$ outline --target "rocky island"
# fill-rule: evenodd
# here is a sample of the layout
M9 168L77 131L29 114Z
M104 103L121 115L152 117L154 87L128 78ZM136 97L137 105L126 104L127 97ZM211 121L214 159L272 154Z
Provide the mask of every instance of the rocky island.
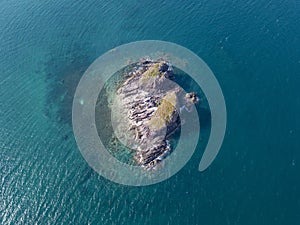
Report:
M134 151L134 160L136 164L148 170L155 168L160 162L170 154L172 150L169 140L170 136L177 130L178 130L184 121L179 118L183 110L191 111L191 106L200 100L195 92L187 93L174 81L174 69L170 63L162 59L155 60L149 59L142 59L137 63L132 65L132 67L124 73L124 81L119 86L116 92L116 96L112 108L112 124L117 137L122 143L130 148Z

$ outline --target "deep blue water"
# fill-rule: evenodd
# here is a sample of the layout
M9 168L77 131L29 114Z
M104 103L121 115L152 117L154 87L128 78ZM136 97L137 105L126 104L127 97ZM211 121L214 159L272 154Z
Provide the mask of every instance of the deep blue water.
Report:
M295 0L209 1L137 1L133 0L117 1L94 0L76 1L41 1L1 0L0 5L0 207L0 223L5 224L201 224L209 225L226 224L297 224L300 220L300 127L300 16L300 2ZM129 187L116 184L106 180L90 169L77 148L70 123L72 94L80 77L91 62L110 49L127 42L154 39L173 42L185 46L203 58L214 72L222 88L226 100L228 116L227 130L223 146L217 158L207 171L201 173L197 170L202 151L197 151L184 169L167 181L147 187Z

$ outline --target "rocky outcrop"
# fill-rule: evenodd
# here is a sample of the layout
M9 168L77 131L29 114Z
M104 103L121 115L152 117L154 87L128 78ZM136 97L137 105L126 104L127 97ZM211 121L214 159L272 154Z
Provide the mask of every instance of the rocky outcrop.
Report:
M169 62L161 60L142 59L125 74L126 80L118 87L116 98L112 108L113 116L112 121L117 137L127 146L135 151L134 158L135 162L146 169L150 169L154 168L166 157L170 154L172 150L169 141L169 137L181 126L180 113L183 109L190 110L190 105L199 101L196 93L192 93L184 94L184 91L172 80L174 77L174 70Z

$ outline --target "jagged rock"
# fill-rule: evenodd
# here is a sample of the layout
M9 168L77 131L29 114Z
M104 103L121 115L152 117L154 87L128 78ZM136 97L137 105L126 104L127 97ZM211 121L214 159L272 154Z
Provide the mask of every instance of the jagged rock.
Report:
M196 103L198 98L195 92L189 93L185 95L182 89L173 81L174 73L172 66L169 62L162 60L152 60L148 58L146 59L141 59L139 63L129 72L123 75L126 79L117 91L116 99L116 103L112 109L114 116L112 119L118 138L122 138L126 145L135 151L134 159L137 164L147 169L152 169L161 161L171 153L171 147L169 141L169 137L181 126L180 117L180 113L184 108L189 109L191 104Z

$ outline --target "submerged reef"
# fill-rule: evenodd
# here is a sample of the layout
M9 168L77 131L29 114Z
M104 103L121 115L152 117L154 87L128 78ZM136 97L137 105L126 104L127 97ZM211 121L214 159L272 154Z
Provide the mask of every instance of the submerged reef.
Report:
M183 122L180 118L182 110L190 111L193 104L200 100L195 92L185 93L183 89L173 81L174 75L174 71L172 65L168 62L162 59L155 60L149 59L141 59L138 63L133 65L130 69L126 71L124 80L117 89L114 101L111 106L112 116L112 125L116 135L120 141L134 151L133 157L136 164L148 170L153 169L170 154L172 150L169 139L172 134L179 129Z

